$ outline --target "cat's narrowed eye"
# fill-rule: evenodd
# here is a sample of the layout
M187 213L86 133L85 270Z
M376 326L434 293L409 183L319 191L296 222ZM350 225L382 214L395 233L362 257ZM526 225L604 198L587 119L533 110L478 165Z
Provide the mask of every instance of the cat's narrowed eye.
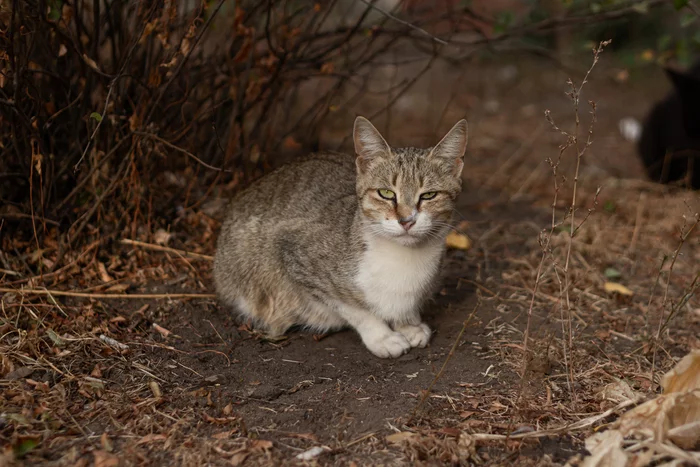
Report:
M437 196L437 192L427 192L421 194L420 197L421 200L430 200L436 197Z
M396 195L393 191L386 189L380 189L379 188L378 193L382 198L389 200L394 200L396 199Z

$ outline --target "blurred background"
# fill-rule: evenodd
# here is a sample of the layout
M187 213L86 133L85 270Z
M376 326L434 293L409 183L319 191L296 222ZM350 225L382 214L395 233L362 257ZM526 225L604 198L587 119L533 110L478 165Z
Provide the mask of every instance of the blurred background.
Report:
M612 39L581 99L596 101L598 122L593 146L583 161L582 178L593 184L603 178L644 179L633 142L647 110L671 88L660 65L688 66L700 45L696 4L686 0L603 1L561 0L412 0L246 1L1 0L0 7L0 207L3 220L0 235L57 247L61 253L37 267L54 267L74 243L93 239L108 242L122 232L150 241L157 226L167 226L196 209L215 214L229 195L281 162L315 150L351 150L351 129L355 115L368 116L393 145L432 145L458 119L466 116L471 124L465 176L470 186L507 199L526 199L539 189L550 189L551 170L544 160L557 154L561 138L543 117L547 108L563 127L574 121L567 78L579 83L592 62L592 49L600 41ZM5 251L21 246L4 243Z

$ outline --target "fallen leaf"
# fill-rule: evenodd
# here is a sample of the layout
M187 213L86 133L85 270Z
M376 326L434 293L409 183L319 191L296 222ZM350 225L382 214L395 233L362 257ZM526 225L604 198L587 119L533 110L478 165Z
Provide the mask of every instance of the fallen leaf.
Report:
M318 457L323 453L329 450L329 448L322 446L315 446L301 453L296 455L296 460L308 461L312 460Z
M99 364L96 364L90 374L90 376L94 377L95 378L102 378L102 372L100 367Z
M83 54L82 57L83 59L90 67L99 72L100 71L95 61L89 57L85 54Z
M65 343L61 337L54 331L50 328L46 328L46 332L49 337L54 343L57 347L62 347L66 344Z
M289 136L284 140L283 145L284 147L291 150L299 150L303 147L302 146L293 136Z
M411 432L400 432L391 434L386 437L386 441L391 444L400 444L405 441L409 441L415 438L418 434Z
M668 431L668 437L671 441L682 449L693 450L700 448L700 420L689 423L673 428Z
M216 433L212 435L212 438L221 440L230 438L232 434L233 434L237 431L235 430L231 430L227 431Z
M102 450L97 450L93 452L94 458L94 467L117 467L119 464L119 459L114 455L106 451Z
M619 293L620 295L631 296L635 293L624 285L614 282L605 282L604 287L605 291L609 293Z
M34 370L29 367L20 367L5 375L5 380L13 380L22 379L27 377L32 374Z
M107 435L107 433L103 433L100 438L100 442L105 451L109 452L113 452L113 445L111 441Z
M149 381L149 386L154 397L156 398L160 398L162 397L162 393L158 384L156 381Z
M121 284L116 284L106 289L106 292L113 293L122 293L126 291L130 286L129 284L123 283Z
M227 404L223 409L222 411L224 415L228 416L231 415L232 411L232 406L231 404Z
M172 332L166 329L155 323L153 323L152 326L155 330L159 332L163 337L167 338Z
M641 394L636 393L629 385L628 383L623 380L618 380L605 386L603 389L596 393L596 399L604 401L610 401L615 403L619 403L630 400L637 400L641 398Z
M316 435L312 433L287 433L286 432L285 437L301 439L310 440L308 441L318 442L318 439Z
M695 389L700 389L700 349L692 351L677 363L674 368L669 371L662 377L661 382L664 394L676 392L682 392L691 391Z
M97 265L100 278L100 280L104 283L112 282L114 279L108 274L105 266L103 262L98 262Z
M250 449L253 450L263 451L271 449L273 445L272 441L267 440L255 439L251 441L250 445Z
M622 415L615 426L625 437L631 434L644 434L656 441L662 441L667 438L670 431L678 428L676 432L680 432L687 442L688 431L692 432L692 426L679 429L685 425L697 423L700 419L700 388L690 392L680 393L676 392L668 395L659 396L640 405ZM700 432L696 432L695 442L700 442Z
M453 249L468 250L472 244L470 239L466 235L452 231L446 236L446 247Z
M229 462L233 467L238 466L243 464L243 463L247 458L249 454L248 452L244 451L242 452L238 452L232 456Z
M158 229L154 234L154 240L156 244L163 245L167 245L170 240L172 236L172 234L168 232L163 229Z
M14 371L14 365L8 356L4 355L0 355L0 378L4 378L8 374Z
M585 443L586 449L592 454L582 461L581 467L610 467L625 466L627 462L627 455L622 448L623 435L617 430L609 430L603 432L597 433L586 439Z
M157 441L163 441L167 440L167 436L162 434L160 434L152 433L141 438L136 444L138 445L145 444Z

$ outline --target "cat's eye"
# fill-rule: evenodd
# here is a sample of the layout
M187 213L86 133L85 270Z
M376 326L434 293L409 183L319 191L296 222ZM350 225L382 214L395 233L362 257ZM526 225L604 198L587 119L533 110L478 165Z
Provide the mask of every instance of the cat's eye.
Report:
M386 189L380 189L379 188L378 193L382 198L389 200L394 200L396 199L396 195L393 191Z
M428 192L421 194L420 197L421 200L430 200L436 197L437 196L437 192Z

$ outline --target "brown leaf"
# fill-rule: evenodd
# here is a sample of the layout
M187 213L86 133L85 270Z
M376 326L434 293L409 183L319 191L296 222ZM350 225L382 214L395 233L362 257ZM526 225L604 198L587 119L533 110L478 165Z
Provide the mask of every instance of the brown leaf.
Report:
M94 467L118 467L119 463L119 459L114 455L106 451L102 450L97 450L93 452L94 458Z
M286 432L285 437L303 439L318 442L318 439L316 435L312 433L287 433Z
M155 323L153 323L152 326L155 330L159 332L164 338L167 338L172 332L166 329Z
M90 67L99 72L100 71L95 61L89 57L85 54L83 54L82 57L83 59Z
M410 441L419 435L415 433L411 432L397 432L399 433L394 433L386 437L386 441L391 444L400 444L405 441Z
M172 236L172 234L168 232L163 229L158 229L154 234L153 238L154 238L155 243L161 245L167 245L169 242Z
M230 438L232 434L233 434L238 430L228 430L230 431L225 431L213 434L212 438L221 440L222 439L226 439Z
M100 367L99 364L96 364L90 374L93 377L98 378L102 378L102 372Z
M661 382L665 394L676 392L684 392L696 389L700 389L700 349L692 351L677 363L674 368L669 371L662 377Z
M293 136L289 136L284 140L283 145L286 149L294 150L298 150L302 148L302 146Z
M244 461L245 461L249 454L249 452L243 451L242 452L238 452L232 456L232 457L229 462L233 466L237 466L242 465Z
M262 451L270 450L273 446L273 445L272 441L259 439L253 439L255 440L251 440L250 447L251 450Z
M113 452L113 445L110 439L108 438L107 433L103 433L100 438L100 442L105 451L109 452Z
M104 283L112 282L114 279L108 274L105 266L103 262L98 262L97 264L99 276L101 281Z
M141 438L136 444L138 445L145 444L157 441L162 441L167 440L167 436L163 434L160 434L152 433Z
M626 453L622 448L623 436L616 430L609 430L597 433L586 439L586 449L592 454L582 462L581 467L609 467L626 466L628 457Z
M203 418L206 422L219 425L225 425L233 422L237 420L235 417L213 417L205 413L204 412L203 417Z
M0 357L0 378L4 378L8 374L14 371L14 365L8 356L2 354Z
M29 367L20 367L5 375L5 380L13 380L22 379L27 377L32 374L34 370Z
M107 288L105 292L116 293L122 293L126 291L130 286L130 285L126 283L121 283L123 284L116 284Z

